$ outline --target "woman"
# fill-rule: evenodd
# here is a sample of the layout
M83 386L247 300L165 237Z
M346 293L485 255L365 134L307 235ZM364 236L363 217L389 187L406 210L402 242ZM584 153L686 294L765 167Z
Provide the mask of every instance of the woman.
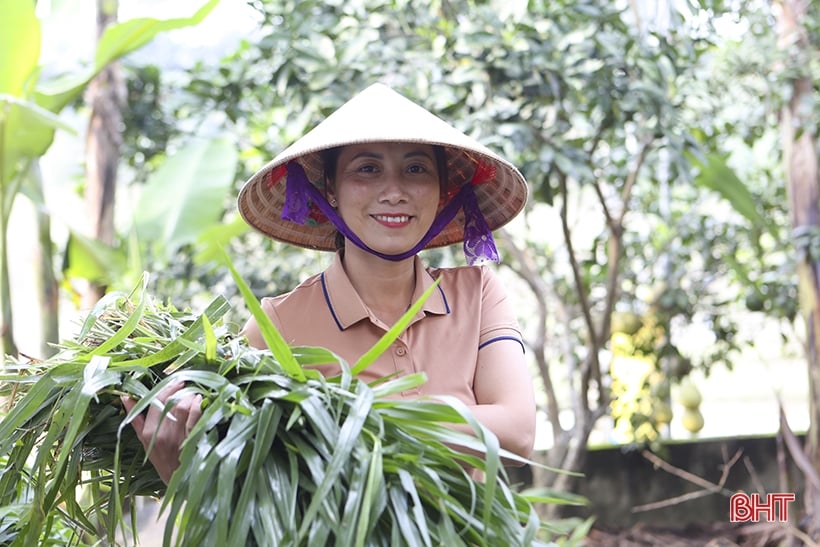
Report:
M426 373L428 382L403 397L451 395L470 407L477 419L497 436L503 448L527 458L532 451L535 425L535 404L518 324L501 283L486 265L444 269L426 269L417 255L421 249L463 242L468 263L498 259L491 232L513 218L524 206L527 194L526 181L511 164L432 114L383 85L377 83L360 93L259 171L243 186L238 199L239 212L252 227L274 239L304 247L337 252L333 264L324 272L311 277L287 294L262 300L262 306L289 344L326 347L353 364L392 326L438 277L442 282L392 347L360 376L366 382L391 374ZM157 429L157 437L150 458L166 483L178 465L179 445L201 414L198 397L178 401L173 411L177 421L159 420L160 412L152 407L144 418L132 422L146 447ZM257 324L251 319L243 330L252 346L265 348ZM326 376L337 372L338 365L319 367ZM162 397L171 397L181 386L170 386Z

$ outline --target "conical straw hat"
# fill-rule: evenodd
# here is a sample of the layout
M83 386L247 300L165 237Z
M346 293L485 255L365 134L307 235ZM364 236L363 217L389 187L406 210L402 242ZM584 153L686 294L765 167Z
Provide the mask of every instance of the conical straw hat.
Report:
M308 221L302 224L281 218L286 195L287 173L283 166L295 160L303 167L309 181L324 193L323 163L319 152L344 145L385 142L404 142L440 145L445 149L448 168L448 188L458 189L470 180L479 162L492 166L493 177L474 187L479 207L490 229L495 230L508 222L522 210L527 200L526 180L512 164L475 140L383 84L373 84L348 101L313 129L282 152L250 178L241 189L238 199L239 213L249 225L272 239L307 248L330 251L335 250L336 228L315 206L311 206ZM425 248L444 246L463 241L464 214L460 211L429 244Z

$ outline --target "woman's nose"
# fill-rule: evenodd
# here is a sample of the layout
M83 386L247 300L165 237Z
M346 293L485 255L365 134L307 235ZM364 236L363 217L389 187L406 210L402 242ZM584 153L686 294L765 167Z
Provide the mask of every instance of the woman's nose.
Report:
M389 203L399 203L407 199L407 195L405 186L399 174L389 174L386 178L380 195L380 199Z

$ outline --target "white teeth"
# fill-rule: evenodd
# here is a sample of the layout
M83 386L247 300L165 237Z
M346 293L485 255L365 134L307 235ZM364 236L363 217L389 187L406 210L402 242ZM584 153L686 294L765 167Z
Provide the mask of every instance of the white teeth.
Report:
M406 215L396 216L374 215L374 218L382 222L391 223L403 223L409 221L410 217Z

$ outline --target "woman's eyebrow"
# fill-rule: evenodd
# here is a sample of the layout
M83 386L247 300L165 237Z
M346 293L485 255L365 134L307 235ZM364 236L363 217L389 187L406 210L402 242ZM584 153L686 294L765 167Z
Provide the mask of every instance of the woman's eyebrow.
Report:
M361 152L355 155L351 160L355 160L360 158L377 159L383 159L383 155L379 153L364 151L366 152Z
M361 158L372 159L384 159L384 154L376 152L364 151L355 155L351 160L356 160ZM405 159L409 158L422 157L432 161L433 157L428 152L421 150L416 151L411 151L405 154L404 157Z
M432 161L434 159L433 158L429 153L425 151L420 150L418 151L412 151L405 154L405 158L407 158L422 157Z

